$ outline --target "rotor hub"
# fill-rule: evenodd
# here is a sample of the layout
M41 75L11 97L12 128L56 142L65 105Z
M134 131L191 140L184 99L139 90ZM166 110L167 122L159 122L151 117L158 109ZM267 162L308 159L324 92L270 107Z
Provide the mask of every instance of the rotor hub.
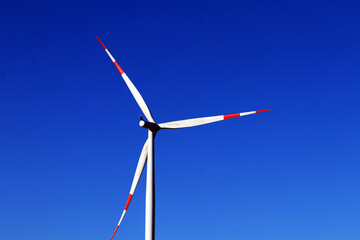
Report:
M148 129L153 132L155 133L159 131L160 130L160 126L156 123L146 121L143 119L141 119L139 123L139 127L140 126L144 128Z

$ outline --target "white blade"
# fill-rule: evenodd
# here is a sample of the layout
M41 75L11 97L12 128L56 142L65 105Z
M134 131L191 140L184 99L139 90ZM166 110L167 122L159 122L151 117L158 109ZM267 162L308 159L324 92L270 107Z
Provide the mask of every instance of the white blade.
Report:
M148 140L147 140L144 145L142 151L137 165L136 170L131 187L130 192L128 197L127 202L124 209L120 219L114 232L110 240L113 238L121 223L123 219L128 208L134 193L137 186L147 160L148 152Z
M155 122L151 113L147 105L139 92L134 85L121 68L113 57L105 46L98 37L97 38L105 50L108 55L115 65L128 87L136 101L139 106L144 114L148 121L153 122Z
M174 129L190 127L202 125L227 119L237 117L253 114L261 112L269 111L271 109L267 109L265 110L253 111L240 113L225 115L221 115L209 117L197 118L170 122L159 124L159 125L161 129Z

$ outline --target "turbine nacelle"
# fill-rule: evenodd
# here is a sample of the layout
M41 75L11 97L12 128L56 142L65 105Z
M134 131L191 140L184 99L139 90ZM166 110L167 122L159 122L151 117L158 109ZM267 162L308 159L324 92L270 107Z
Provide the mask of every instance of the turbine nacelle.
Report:
M141 115L140 118L139 126L147 129L155 133L161 129L159 125L157 123L145 121L142 117Z

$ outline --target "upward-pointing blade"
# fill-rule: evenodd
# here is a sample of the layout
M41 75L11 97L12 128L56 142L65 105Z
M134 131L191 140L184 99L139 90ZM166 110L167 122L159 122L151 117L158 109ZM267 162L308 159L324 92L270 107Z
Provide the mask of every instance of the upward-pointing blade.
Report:
M227 119L237 117L253 114L268 111L270 111L270 109L265 109L267 110L262 110L246 112L233 114L223 115L214 116L210 117L196 118L184 120L176 121L169 122L160 124L159 125L161 129L173 129L184 128L202 125Z
M122 221L128 208L132 198L135 191L140 178L144 168L145 164L147 160L148 152L148 140L147 140L144 145L142 151L137 165L136 170L131 187L130 192L128 197L127 202L124 209L120 219L117 225L115 230L110 239L111 240L112 240Z
M105 46L97 36L98 41L101 43L101 44L110 58L113 62L120 73L136 101L139 106L146 117L150 122L155 122L155 121L147 105L139 92L134 85L121 68L113 57Z

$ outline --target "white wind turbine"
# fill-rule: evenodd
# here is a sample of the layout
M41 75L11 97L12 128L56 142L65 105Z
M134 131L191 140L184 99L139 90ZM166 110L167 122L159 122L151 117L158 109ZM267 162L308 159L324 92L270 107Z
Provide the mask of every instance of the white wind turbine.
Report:
M97 38L115 65L145 116L148 122L141 118L139 124L142 127L148 129L148 138L143 147L136 169L129 195L124 209L115 230L110 239L111 240L114 236L120 225L128 208L144 168L146 161L147 163L146 190L145 236L145 240L154 240L155 212L155 203L154 180L154 138L157 132L162 129L176 129L197 126L219 121L231 118L253 114L263 112L271 110L270 109L223 115L189 119L158 124L154 119L147 105L137 89L118 64L105 46L98 37Z

